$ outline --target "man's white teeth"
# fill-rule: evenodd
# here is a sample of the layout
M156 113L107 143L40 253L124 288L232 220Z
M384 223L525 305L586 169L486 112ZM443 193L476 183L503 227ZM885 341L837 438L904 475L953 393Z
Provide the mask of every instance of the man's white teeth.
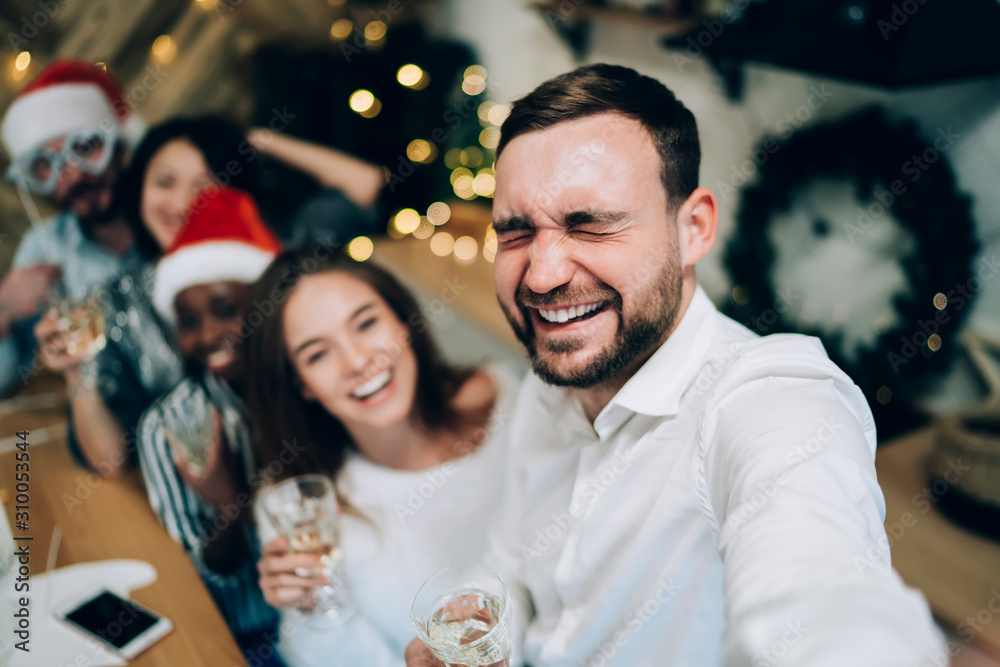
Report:
M390 382L392 375L391 370L386 370L357 388L352 393L353 398L364 399L376 393Z
M558 309L539 309L539 313L544 321L563 323L583 316L603 306L605 301L584 305L572 306L568 308Z

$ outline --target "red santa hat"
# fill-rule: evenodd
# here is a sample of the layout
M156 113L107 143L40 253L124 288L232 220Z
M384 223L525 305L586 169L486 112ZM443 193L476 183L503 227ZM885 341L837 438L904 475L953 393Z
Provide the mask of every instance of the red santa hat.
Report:
M175 322L174 299L179 292L194 285L224 281L255 282L281 249L281 244L261 219L252 197L236 189L211 187L196 198L192 205L186 221L166 254L157 265L153 294L153 303L159 313L168 322Z
M75 130L108 125L121 129L128 139L137 139L143 125L136 115L131 114L127 97L117 82L102 68L85 61L67 59L55 61L34 80L21 90L7 111L0 126L0 136L10 156L16 158L42 143Z

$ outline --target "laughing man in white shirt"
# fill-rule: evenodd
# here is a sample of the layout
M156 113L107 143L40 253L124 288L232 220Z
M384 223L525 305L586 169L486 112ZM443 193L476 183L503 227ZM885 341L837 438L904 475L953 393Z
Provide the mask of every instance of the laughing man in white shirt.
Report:
M514 104L499 143L493 216L499 244L494 266L498 298L511 325L531 356L535 375L525 380L511 426L511 466L487 561L507 580L514 600L514 663L539 667L888 666L946 665L941 642L922 596L904 586L890 565L883 500L874 472L875 426L862 392L827 357L818 340L798 335L758 336L718 312L696 282L695 265L715 244L717 208L713 193L697 186L700 151L694 117L661 83L625 68L595 64L555 78ZM406 655L410 666L438 665L416 641Z

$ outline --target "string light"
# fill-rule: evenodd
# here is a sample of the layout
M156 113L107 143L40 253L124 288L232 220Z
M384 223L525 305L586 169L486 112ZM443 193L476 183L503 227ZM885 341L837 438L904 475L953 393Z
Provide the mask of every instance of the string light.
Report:
M483 151L479 148L474 146L470 146L461 151L460 156L460 162L463 166L470 167L477 167L482 163L484 156Z
M940 335L935 333L928 337L927 346L932 352L936 352L941 348L942 344L942 339Z
M442 257L446 257L453 251L455 242L451 234L444 231L439 231L433 235L430 241L430 250L436 255Z
M495 150L499 144L500 136L500 132L498 128L493 127L489 127L482 130L479 135L479 143L485 148L491 150Z
M418 239L423 240L430 238L433 234L435 230L434 225L424 216L420 216L420 222L416 230L412 231L412 236Z
M374 249L374 245L370 238L364 236L360 236L355 238L348 244L347 249L348 255L356 261L364 261L370 258Z
M936 309L941 310L947 307L948 300L945 294L939 292L935 295L933 299L933 303Z
M418 90L425 88L430 83L430 76L418 66L414 64L405 64L397 72L397 80L401 85Z
M387 27L385 23L379 20L374 20L365 25L364 34L369 46L373 46L377 45L385 38L387 31Z
M31 54L27 51L21 51L16 57L14 65L16 70L22 72L26 70L30 64L31 60Z
M479 65L474 65L467 68L464 73L462 88L463 92L471 96L477 95L483 92L486 87L486 82L487 72L485 68Z
M347 18L341 18L333 23L330 30L330 35L332 39L339 40L345 39L350 36L354 29L354 22Z
M400 239L405 238L406 234L402 233L396 228L395 221L395 215L389 221L387 228L387 234L393 239L399 240Z
M464 167L458 167L451 172L450 179L450 183L454 186L459 177L467 176L471 179L473 176L472 171Z
M453 251L457 259L464 261L471 261L478 255L478 245L475 239L469 236L462 236L455 241Z
M155 59L163 64L167 64L173 61L176 56L177 50L177 46L169 35L160 35L154 41L151 48L152 53Z
M95 66L105 71L107 71L107 66L105 62L101 61L95 63Z
M349 99L349 104L350 108L361 115L366 118L372 118L378 115L382 107L381 102L369 91L364 89L360 89L352 93Z
M494 262L498 244L497 236L491 224L487 230L484 240L483 249L483 255L486 260L491 263Z
M450 169L455 169L461 166L461 160L462 148L452 148L445 153L444 162L446 167Z
M877 392L876 397L879 403L884 405L890 402L892 398L892 390L887 386L881 386Z
M455 194L462 199L469 200L476 198L476 194L474 190L474 176L462 174L456 178L453 187Z
M415 209L409 208L399 210L394 219L394 224L397 230L403 234L410 234L417 229L420 223L420 215Z
M488 115L488 121L494 125L499 126L506 120L510 113L510 107L503 104L496 104L490 108Z
M477 113L481 123L485 124L489 123L489 112L496 104L496 102L488 100L480 104L478 108Z
M450 219L451 213L450 207L445 202L435 202L428 207L427 214L427 218L431 224L438 226L445 224Z
M437 150L434 145L422 139L414 139L408 146L406 152L407 156L411 161L423 163L429 163L433 161L437 154Z
M738 305L742 306L749 303L750 295L749 288L743 285L738 285L732 289L732 300Z
M474 178L472 188L476 195L486 197L492 197L496 184L495 177L492 169L486 168L481 170Z

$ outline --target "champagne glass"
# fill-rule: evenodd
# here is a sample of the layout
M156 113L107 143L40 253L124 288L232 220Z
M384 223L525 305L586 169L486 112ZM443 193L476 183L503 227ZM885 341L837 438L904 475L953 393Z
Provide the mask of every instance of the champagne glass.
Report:
M194 475L201 476L205 469L210 450L218 436L220 425L217 411L208 398L203 387L199 385L182 385L188 388L184 394L172 396L173 400L160 407L165 438L174 457L183 460Z
M473 564L461 564L443 569L429 577L414 596L411 606L411 620L417 635L436 657L450 667L508 667L511 653L510 628L510 602L508 589L501 576L487 567Z
M106 345L106 318L101 288L84 291L61 284L50 290L50 305L57 313L59 331L64 343L67 354L74 356L80 355L84 358L80 365L80 373L83 384L88 387L96 386L97 379L96 356Z
M286 538L289 554L307 553L320 556L320 565L315 569L297 568L295 573L302 577L326 576L330 583L319 587L313 593L310 608L297 611L307 617L307 624L318 628L342 622L354 614L355 608L348 595L344 583L340 545L339 507L332 481L324 475L309 474L290 478L264 491L259 500L266 515L278 533Z

